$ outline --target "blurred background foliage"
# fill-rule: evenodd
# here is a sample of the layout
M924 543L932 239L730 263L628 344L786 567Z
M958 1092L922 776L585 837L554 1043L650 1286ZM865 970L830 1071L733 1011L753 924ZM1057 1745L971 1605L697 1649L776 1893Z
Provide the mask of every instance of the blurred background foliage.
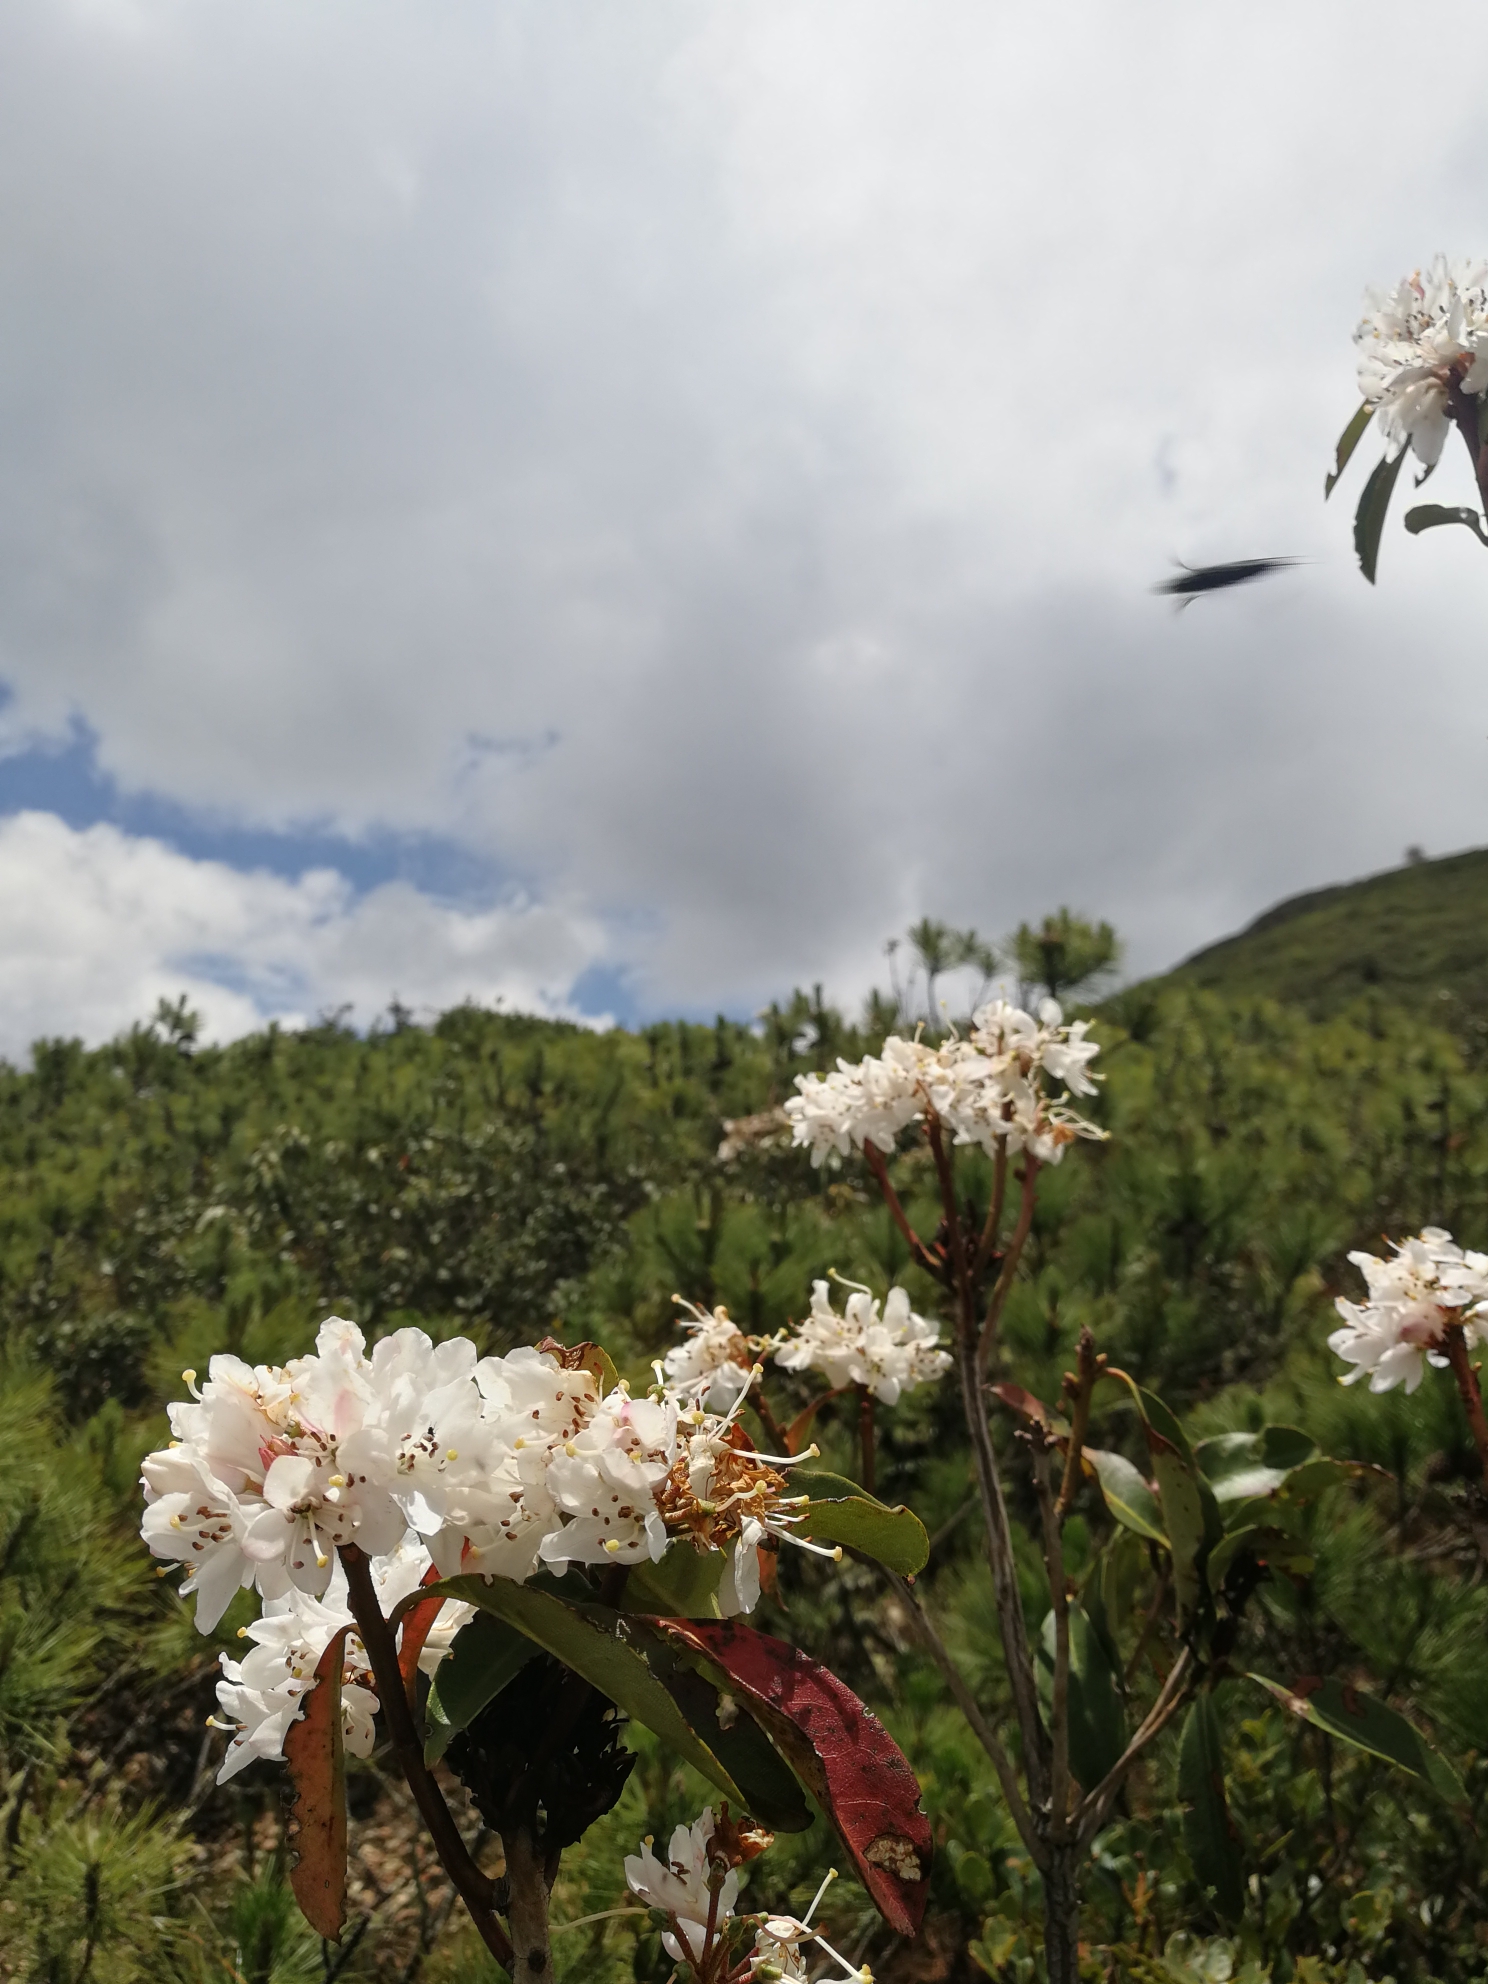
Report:
M727 1020L604 1033L466 1008L418 1026L399 1008L364 1038L337 1021L205 1048L179 1005L100 1050L43 1040L28 1069L0 1071L0 1976L82 1984L140 1980L477 1979L496 1974L462 1925L395 1780L374 1759L353 1771L353 1921L339 1951L309 1935L286 1890L280 1776L265 1766L217 1789L221 1737L206 1728L217 1659L247 1615L246 1597L203 1639L136 1543L138 1458L164 1437L163 1402L217 1349L274 1361L303 1349L325 1313L349 1314L375 1333L409 1322L497 1349L553 1331L600 1338L637 1378L671 1338L674 1292L767 1333L804 1311L812 1279L831 1270L935 1304L856 1160L814 1173L773 1114L799 1072L874 1049L890 1026L946 1026L1003 971L1030 991L1100 983L1117 958L1113 933L1062 913L1018 934L1008 955L928 918L890 951L891 983L856 1020L806 991L746 1027ZM1324 1342L1350 1250L1437 1221L1471 1246L1488 1242L1488 1078L1476 1005L1368 985L1344 1005L1198 984L1192 971L1111 994L1094 1012L1107 1082L1095 1109L1113 1136L1046 1175L1025 1272L1007 1313L1004 1375L1053 1400L1080 1327L1205 1434L1284 1419L1372 1469L1307 1512L1314 1576L1263 1585L1233 1663L1286 1679L1337 1672L1407 1708L1461 1768L1471 1800L1462 1810L1291 1718L1238 1678L1220 1686L1248 1899L1244 1923L1223 1922L1188 1867L1171 1743L1141 1771L1099 1847L1087 1919L1091 1977L1183 1980L1481 1979L1488 1961L1482 1826L1488 1807L1488 1520L1456 1394L1443 1380L1410 1400L1339 1389ZM789 1556L765 1624L829 1659L882 1716L918 1768L941 1846L924 1938L897 1947L851 1881L838 1882L825 1911L838 1949L903 1983L1038 1976L1038 1894L987 1770L874 1573ZM942 1387L880 1414L879 1494L918 1508L935 1541L921 1590L988 1696L1003 1685L955 1401ZM669 1965L644 1918L623 1917L622 1853L696 1813L706 1794L637 1731L641 1762L616 1810L566 1857L554 1905L560 1973L664 1984ZM1112 1598L1103 1618L1119 1661L1140 1662L1152 1567L1111 1533L1093 1498L1069 1533L1071 1572ZM830 1853L821 1825L754 1864L755 1894L804 1907ZM910 1149L896 1163L899 1191L933 1229L933 1182ZM851 1424L820 1419L829 1465L855 1469ZM1095 1437L1137 1452L1111 1386ZM1047 1600L1030 1550L1024 1592L1034 1619Z

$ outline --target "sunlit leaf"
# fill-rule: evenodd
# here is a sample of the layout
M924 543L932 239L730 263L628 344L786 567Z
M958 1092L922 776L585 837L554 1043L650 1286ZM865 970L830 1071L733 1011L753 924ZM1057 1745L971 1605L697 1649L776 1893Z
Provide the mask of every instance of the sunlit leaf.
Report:
M908 1507L884 1505L850 1481L825 1470L800 1468L791 1470L792 1489L811 1497L800 1532L816 1541L852 1547L899 1574L911 1577L924 1568L929 1556L929 1537L919 1518Z
M658 1564L645 1561L632 1565L626 1586L624 1608L630 1611L697 1617L719 1618L718 1593L728 1554L719 1550L698 1551L683 1541L670 1546Z
M1118 1522L1139 1535L1166 1546L1168 1540L1162 1525L1162 1515L1155 1495L1134 1464L1116 1452L1086 1447L1082 1454L1095 1473L1108 1509Z
M882 1916L902 1935L916 1935L927 1898L933 1840L913 1771L880 1722L834 1674L797 1649L735 1621L697 1622L658 1622L681 1643L698 1651L727 1678L722 1684L745 1701L768 1730L778 1749L833 1823Z
M1263 1455L1261 1435L1251 1432L1233 1432L1199 1442L1193 1450L1197 1464L1221 1504L1269 1494L1285 1482L1287 1467L1268 1464Z

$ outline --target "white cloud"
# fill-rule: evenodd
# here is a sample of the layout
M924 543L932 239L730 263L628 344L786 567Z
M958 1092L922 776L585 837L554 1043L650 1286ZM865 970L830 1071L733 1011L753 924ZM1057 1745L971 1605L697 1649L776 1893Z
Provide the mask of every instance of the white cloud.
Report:
M1354 398L1349 338L1361 291L1436 251L1487 252L1476 168L1488 16L1467 15L1402 136L1397 10L1378 0L991 10L976 0L759 0L734 8L671 0L410 8L395 0L262 0L250 9L19 0L0 15L0 663L15 740L87 721L122 785L251 825L407 830L457 838L597 933L580 947L631 967L645 1003L749 1007L800 979L861 991L886 934L923 910L995 931L1067 899L1126 928L1136 966L1158 967L1289 891L1478 838L1487 696L1471 641L1484 581L1469 540L1387 538L1375 594L1352 571L1348 486L1323 510L1321 475ZM1315 561L1268 588L1171 613L1145 591L1170 560L1296 551ZM1465 499L1463 465L1448 461L1433 491Z
M0 1053L16 1060L34 1037L73 1033L94 1044L153 1014L157 1000L184 995L203 1016L207 1038L230 1039L276 1015L292 1026L349 1003L354 1021L366 1025L396 997L420 1014L465 1001L568 1015L567 988L600 953L602 939L592 920L520 901L474 914L438 905L404 883L390 883L357 898L341 877L322 869L292 880L185 857L157 841L127 835L106 824L75 832L51 814L25 811L0 822L0 924L7 936L0 962Z

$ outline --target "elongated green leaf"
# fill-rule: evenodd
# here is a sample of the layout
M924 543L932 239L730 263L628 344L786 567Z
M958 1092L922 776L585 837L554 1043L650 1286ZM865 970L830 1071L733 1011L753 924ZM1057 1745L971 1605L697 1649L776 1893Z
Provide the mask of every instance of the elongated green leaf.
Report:
M886 1506L846 1479L824 1470L801 1468L790 1471L793 1490L811 1497L800 1532L815 1541L852 1547L899 1574L911 1577L924 1568L929 1556L929 1537L918 1517L905 1506Z
M577 1605L535 1587L499 1577L456 1576L431 1589L473 1605L502 1620L596 1687L634 1720L652 1730L740 1806L747 1809L748 1800L718 1758L688 1724L675 1701L634 1643L631 1620L601 1605Z
M685 1542L675 1542L658 1563L642 1562L632 1565L625 1589L624 1610L674 1616L719 1618L718 1592L728 1556L720 1550L698 1551Z
M1394 487L1405 457L1404 450L1392 457L1388 456L1381 459L1367 481L1356 512L1354 531L1354 543L1362 574L1370 584L1374 584L1380 538Z
M1365 403L1360 406L1343 431L1337 444L1334 469L1325 479L1325 501L1331 493L1368 425L1373 411L1372 405Z
M1138 1535L1167 1546L1167 1540L1157 1499L1135 1465L1118 1453L1086 1447L1083 1451L1085 1461L1093 1468L1108 1509L1116 1520Z
M1085 1790L1092 1790L1119 1761L1127 1742L1126 1717L1114 1673L1100 1637L1082 1606L1069 1602L1069 1683L1068 1687L1069 1755L1072 1772ZM1046 1616L1037 1652L1036 1676L1046 1716L1051 1712L1055 1650L1055 1625L1052 1611Z
M1438 504L1420 504L1405 513L1404 526L1408 533L1416 534L1445 525L1456 524L1466 526L1483 544L1488 545L1488 532L1478 511L1469 506L1446 506Z
M431 1763L441 1757L455 1733L465 1728L507 1685L538 1652L532 1641L496 1616L481 1612L461 1629L435 1675L426 1706L427 1724L425 1759Z
M675 1700L688 1723L721 1761L744 1793L748 1812L775 1832L798 1832L808 1828L813 1818L797 1780L747 1708L699 1670L700 1656L646 1628L639 1642L651 1668Z
M1180 1742L1178 1781L1179 1797L1184 1807L1183 1836L1197 1879L1211 1892L1217 1912L1231 1922L1238 1922L1244 1913L1244 1889L1239 1836L1229 1812L1225 1788L1220 1725L1212 1693L1204 1692L1196 1698L1186 1719Z
M1429 1785L1448 1801L1462 1803L1467 1795L1455 1770L1402 1716L1374 1698L1332 1679L1288 1688L1258 1673L1247 1675L1293 1714L1351 1745L1390 1762Z
M1215 1493L1202 1475L1183 1428L1167 1406L1152 1393L1133 1387L1144 1422L1150 1458L1172 1558L1175 1595L1180 1619L1186 1622L1207 1598L1203 1559L1224 1533Z

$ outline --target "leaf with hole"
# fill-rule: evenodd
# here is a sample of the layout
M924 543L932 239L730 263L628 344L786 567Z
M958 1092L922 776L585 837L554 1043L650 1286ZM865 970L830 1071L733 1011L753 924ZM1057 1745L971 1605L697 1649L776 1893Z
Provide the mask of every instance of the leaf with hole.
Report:
M1183 1810L1183 1839L1199 1883L1212 1894L1217 1912L1233 1924L1244 1914L1244 1886L1239 1835L1229 1811L1226 1794L1220 1724L1213 1695L1206 1691L1196 1698L1185 1721L1179 1748L1178 1791Z
M1325 479L1325 501L1331 493L1368 425L1374 409L1369 403L1360 406L1343 431L1337 444L1334 469Z
M1373 1697L1333 1679L1300 1683L1290 1689L1258 1673L1247 1675L1291 1713L1359 1749L1388 1761L1429 1785L1451 1803L1465 1803L1466 1793L1457 1772L1417 1731L1408 1720Z
M920 1808L918 1783L908 1762L879 1721L840 1679L800 1650L735 1621L710 1622L675 1620L656 1623L681 1644L697 1652L724 1677L721 1685L747 1705L838 1832L864 1884L886 1922L905 1937L917 1934L927 1898L933 1843L929 1822Z
M300 1714L288 1729L282 1747L295 1795L289 1835L296 1855L289 1882L304 1917L321 1937L338 1942L346 1917L347 1853L347 1820L341 1690L348 1625L335 1634L316 1665L314 1684L303 1698Z
M1453 524L1465 526L1484 544L1488 546L1488 532L1478 511L1469 506L1446 506L1438 504L1422 504L1414 507L1405 514L1404 523L1407 532L1414 535L1430 529Z

